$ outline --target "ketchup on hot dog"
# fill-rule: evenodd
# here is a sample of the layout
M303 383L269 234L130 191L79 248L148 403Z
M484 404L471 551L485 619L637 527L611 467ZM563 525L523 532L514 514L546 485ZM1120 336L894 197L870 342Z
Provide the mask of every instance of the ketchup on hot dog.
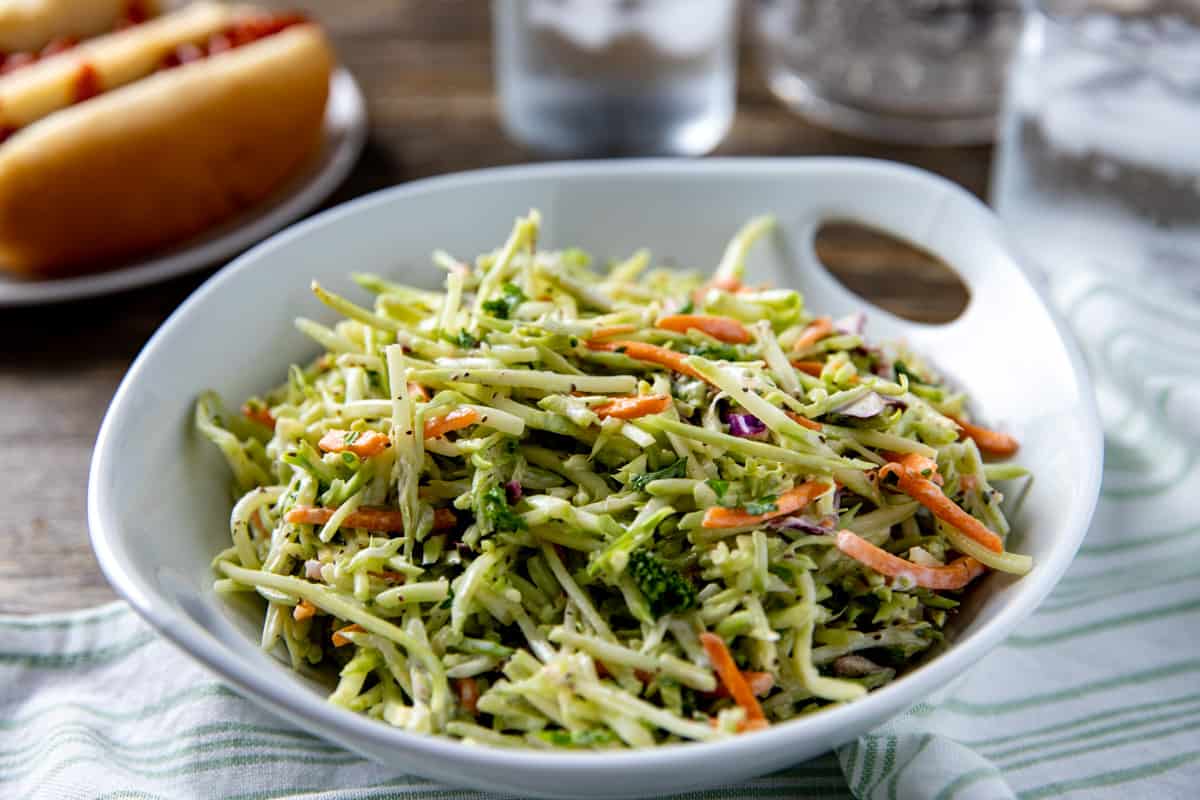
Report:
M144 0L128 0L122 20L118 24L118 29L122 29L140 24L146 21L152 16L150 12L147 8Z
M78 44L78 40L74 37L60 37L50 42L38 52L28 52L24 51L0 54L0 75L11 72L34 63L42 59L70 49Z
M169 69L189 63L257 41L280 32L294 25L307 23L308 19L304 14L298 13L258 16L241 22L211 36L206 43L198 44L188 43L178 47L164 58L161 68Z
M73 48L79 43L79 38L72 36L63 36L52 40L39 51L21 51L9 53L0 53L0 75L16 70L34 63L39 60ZM144 0L128 0L123 15L114 27L115 32L144 23L152 16Z
M186 43L176 48L163 59L160 69L170 69L252 43L280 32L294 25L308 23L308 18L299 12L273 15L259 15L235 24L213 35L204 44ZM62 37L51 42L38 52L0 53L0 75L29 65L43 58L71 49L79 43L74 37ZM83 62L75 76L72 88L73 103L79 103L103 93L105 89L95 68L91 63ZM130 0L122 27L139 24L149 18L143 0ZM17 127L0 125L0 144L17 131Z
M79 103L96 96L103 92L99 76L93 65L85 61L81 66L75 78L73 89L73 102Z

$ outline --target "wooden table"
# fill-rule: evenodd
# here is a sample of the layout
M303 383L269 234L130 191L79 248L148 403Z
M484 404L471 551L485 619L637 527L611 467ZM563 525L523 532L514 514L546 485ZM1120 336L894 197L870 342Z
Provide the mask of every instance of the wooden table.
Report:
M211 273L201 273L144 289L72 304L3 311L0 326L0 612L54 611L98 604L114 596L97 567L87 537L85 500L89 457L101 418L119 381L144 342L172 310ZM440 173L536 159L504 137L496 118L491 71L490 23L486 3L475 0L404 1L398 0L310 0L266 4L305 8L327 25L344 61L359 79L369 101L371 137L359 166L329 205L379 188ZM982 196L988 177L990 148L906 148L853 139L810 126L780 106L764 87L751 58L743 58L737 121L717 155L862 155L903 161L940 173ZM965 299L958 281L922 255L859 231L836 231L824 241L820 253L851 288L909 317L934 320L952 318Z

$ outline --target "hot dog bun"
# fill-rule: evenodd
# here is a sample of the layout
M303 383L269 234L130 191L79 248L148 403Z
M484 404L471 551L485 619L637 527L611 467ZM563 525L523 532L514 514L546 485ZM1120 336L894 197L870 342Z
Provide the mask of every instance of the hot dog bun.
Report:
M192 236L260 201L296 171L319 147L333 57L320 28L304 23L230 51L152 75L50 115L12 135L0 148L0 265L29 275L56 276L92 269Z
M11 130L21 128L76 102L79 77L85 65L91 70L98 85L106 90L117 88L151 75L174 49L185 43L200 41L251 13L244 7L232 7L210 2L192 4L176 13L158 18L132 29L98 37L53 57L38 62L0 78L0 126Z
M161 5L155 0L0 0L0 52L37 51L53 40L64 37L86 38L110 31L125 22L136 22L155 15Z

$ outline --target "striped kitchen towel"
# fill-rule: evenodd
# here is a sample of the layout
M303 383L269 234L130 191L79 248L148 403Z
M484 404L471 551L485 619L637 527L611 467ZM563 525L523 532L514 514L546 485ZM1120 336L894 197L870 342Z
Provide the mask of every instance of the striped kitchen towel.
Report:
M243 699L150 630L126 604L116 603L81 613L0 619L0 798L7 800L154 800L303 798L310 800L497 798L400 774L285 725ZM698 798L742 796L848 798L841 767L832 755L724 792L694 794Z
M1102 504L1075 564L1048 601L1008 642L962 679L884 727L831 755L745 784L686 795L697 798L869 798L873 800L996 800L1000 798L1194 798L1200 796L1200 474L1196 464L1200 418L1200 312L1159 300L1132 297L1127 288L1083 276L1058 288L1058 300L1083 341L1096 382L1108 436ZM72 614L0 620L0 798L167 798L485 798L393 772L278 722L244 701L155 635L123 604Z
M1054 298L1086 351L1105 430L1106 460L1101 500L1089 533L1067 575L1035 615L955 686L839 752L849 787L859 799L999 800L1003 798L1200 798L1200 503L1200 471L1196 465L1200 427L1200 307L1171 302L1086 272L1055 280Z

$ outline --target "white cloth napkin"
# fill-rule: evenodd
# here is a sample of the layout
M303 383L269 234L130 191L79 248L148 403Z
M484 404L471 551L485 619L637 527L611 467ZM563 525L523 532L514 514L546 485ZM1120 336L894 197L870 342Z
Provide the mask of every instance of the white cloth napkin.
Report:
M1002 798L1194 798L1200 795L1200 492L1196 439L1200 427L1200 310L1136 295L1095 277L1081 277L1057 288L1057 299L1086 346L1108 435L1103 497L1090 533L1068 575L1036 615L1000 648L953 686L840 752L742 785L688 795L695 798L869 798L873 800L995 800ZM412 799L488 796L397 774L278 722L243 700L150 631L125 605L115 604L85 612L29 618L0 618L0 798L104 798L111 800L230 798Z

